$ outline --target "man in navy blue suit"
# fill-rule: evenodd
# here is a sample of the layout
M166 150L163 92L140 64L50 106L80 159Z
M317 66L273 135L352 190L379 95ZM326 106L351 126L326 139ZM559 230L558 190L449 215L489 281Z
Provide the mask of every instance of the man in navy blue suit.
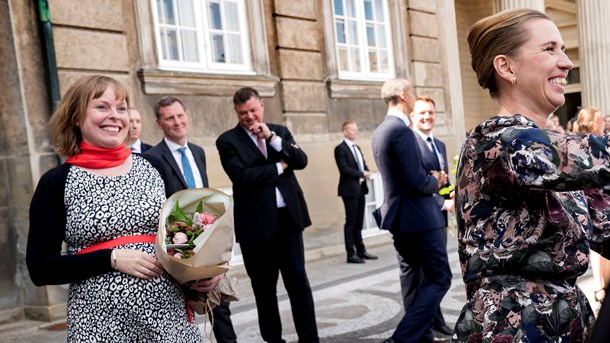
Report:
M174 179L175 191L191 188L198 188L209 187L206 169L205 151L200 146L187 142L187 134L189 119L185 106L179 98L171 97L164 97L155 104L154 109L157 126L164 132L164 137L159 144L147 151L147 154L155 155L168 166L168 175ZM231 313L228 302L223 302L213 309L214 322L213 331L217 343L237 343L237 338L230 317Z
M445 144L441 141L434 137L432 132L435 124L435 103L432 98L425 96L419 96L415 98L414 108L410 115L413 125L413 130L417 139L418 147L422 157L422 163L424 166L424 170L442 170L448 174L448 163ZM405 309L409 307L413 299L414 290L409 287L414 284L413 289L423 280L423 276L420 272L414 275L413 270L406 262L400 261L402 291L405 302ZM437 341L449 339L454 331L446 325L440 306L439 305L431 323L434 336ZM443 196L438 194L434 194L438 206L442 211L445 222L443 232L446 246L447 241L448 211L453 211L454 207L454 201L450 195ZM449 187L450 183L447 182L443 187Z
M413 110L414 102L413 88L407 80L401 79L387 80L382 87L381 95L388 106L388 111L384 120L375 131L372 143L374 156L384 184L384 203L374 214L380 228L391 231L398 255L415 270L423 274L424 280L418 285L412 302L391 337L384 342L435 342L430 325L436 309L450 286L451 276L443 235L444 219L434 197L440 186L446 183L447 174L438 170L426 170L422 163L422 159L414 132L409 127L411 123L407 114Z
M140 137L141 135L142 123L142 119L140 113L134 108L129 108L129 121L130 129L129 127L130 143L130 148L132 152L137 153L143 153L149 150L152 146L141 141Z

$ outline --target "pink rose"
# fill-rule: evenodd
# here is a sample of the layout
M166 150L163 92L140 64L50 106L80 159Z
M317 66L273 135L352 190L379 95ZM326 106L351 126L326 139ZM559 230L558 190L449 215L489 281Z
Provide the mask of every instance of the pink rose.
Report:
M212 215L212 214L208 212L205 212L201 214L201 220L203 224L212 224L216 221L217 217L218 216Z
M176 232L172 240L174 244L183 244L188 242L188 238L186 234L182 232Z
M178 252L176 252L173 256L179 259L183 258L182 257L182 253Z

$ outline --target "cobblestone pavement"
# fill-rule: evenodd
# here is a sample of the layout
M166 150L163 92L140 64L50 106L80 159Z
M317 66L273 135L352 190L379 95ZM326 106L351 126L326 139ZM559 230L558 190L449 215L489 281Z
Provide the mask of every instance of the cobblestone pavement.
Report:
M369 252L379 256L379 260L371 260L363 264L347 264L343 253L336 251L326 257L327 251L319 251L316 259L307 262L307 269L314 294L319 334L322 342L343 343L367 343L380 342L391 335L402 315L402 309L396 256L389 233L365 239ZM259 335L256 309L249 281L242 266L235 266L228 274L238 280L241 300L231 305L233 321L240 343L256 343L263 342ZM0 343L8 342L50 343L66 341L65 323L43 323L32 321L21 321L0 326ZM443 300L441 306L448 325L453 326L465 301L465 296L456 249L455 236L450 241L448 251L453 278L451 288ZM278 297L284 328L284 338L289 342L297 342L288 299L281 281L278 287ZM588 273L579 280L579 284L589 297L591 293L592 276ZM204 334L210 336L210 326L201 316L197 319ZM212 336L208 341L216 342Z

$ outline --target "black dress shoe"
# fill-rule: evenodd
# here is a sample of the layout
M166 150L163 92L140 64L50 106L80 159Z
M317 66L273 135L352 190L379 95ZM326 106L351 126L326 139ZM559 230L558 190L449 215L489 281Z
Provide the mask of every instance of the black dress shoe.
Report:
M432 329L432 332L434 339L435 342L439 342L443 343L445 342L449 343L451 339L452 335L453 334L445 334L435 329Z
M446 335L453 335L453 329L452 329L448 326L445 324L433 328L435 330Z
M367 252L363 252L365 253L358 254L358 255L360 258L373 260L374 259L378 259L378 257Z
M356 255L352 255L347 257L347 263L357 263L362 264L360 263L365 263L365 260L362 258Z

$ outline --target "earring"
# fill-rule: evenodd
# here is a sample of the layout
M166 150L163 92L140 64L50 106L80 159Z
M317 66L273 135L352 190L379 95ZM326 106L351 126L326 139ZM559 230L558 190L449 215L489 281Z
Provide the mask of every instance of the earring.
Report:
M512 86L515 86L517 81L516 78L511 78L511 79L510 81Z

